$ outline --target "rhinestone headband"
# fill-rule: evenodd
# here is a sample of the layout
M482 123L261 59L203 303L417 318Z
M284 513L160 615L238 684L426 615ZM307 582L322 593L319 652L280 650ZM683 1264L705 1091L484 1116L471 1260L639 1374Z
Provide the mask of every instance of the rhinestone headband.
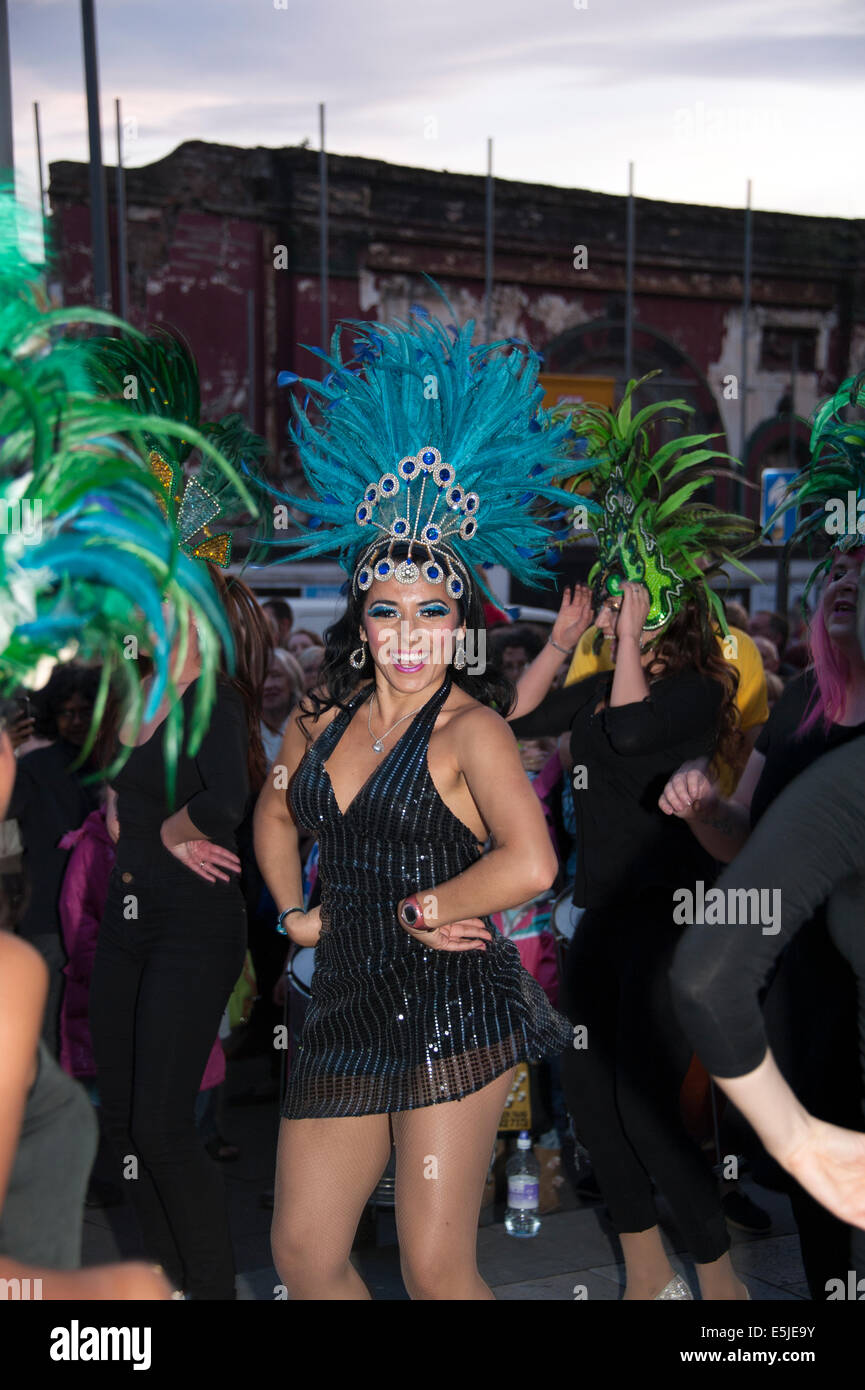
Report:
M457 483L453 467L442 460L438 449L428 444L413 456L405 456L397 465L396 471L383 474L377 483L369 483L355 512L357 525L370 525L389 538L386 554L373 565L369 560L382 543L382 536L365 547L355 571L354 580L358 589L367 590L375 580L385 580L394 575L400 583L414 584L421 576L431 583L444 583L449 596L456 599L464 595L467 584L466 572L446 542L448 537L458 534L462 540L470 540L477 531L476 511L480 500L477 493L466 491ZM424 492L430 475L437 491L421 526ZM419 566L411 558L412 543L422 544L433 557ZM407 559L394 563L392 553L394 543L408 541ZM412 522L411 483L420 477L417 506ZM434 520L441 498L451 515L444 514L441 522ZM406 483L404 508L400 497L401 483ZM458 567L463 577L456 573Z

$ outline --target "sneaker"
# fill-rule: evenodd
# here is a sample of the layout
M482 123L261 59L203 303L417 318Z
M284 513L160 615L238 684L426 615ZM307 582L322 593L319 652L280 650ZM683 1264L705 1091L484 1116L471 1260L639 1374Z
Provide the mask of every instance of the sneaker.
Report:
M762 1209L744 1193L736 1188L723 1194L721 1198L722 1210L728 1225L747 1232L764 1234L771 1230L772 1220L768 1213Z

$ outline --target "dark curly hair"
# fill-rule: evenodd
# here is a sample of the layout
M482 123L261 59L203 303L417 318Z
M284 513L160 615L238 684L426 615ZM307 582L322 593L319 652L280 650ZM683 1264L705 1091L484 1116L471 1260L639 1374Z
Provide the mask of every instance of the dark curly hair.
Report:
M349 664L348 657L358 646L358 632L361 625L366 592L356 592L351 585L345 610L325 632L326 646L317 687L305 695L298 705L302 715L297 721L309 741L313 736L303 723L308 717L318 720L323 713L334 707L345 710L350 696L373 675L374 667L368 645L364 644L365 664L357 670ZM503 674L494 661L488 659L483 673L475 673L468 667L461 670L450 666L453 682L483 704L491 706L504 718L516 704L516 693L513 685ZM487 631L478 584L472 583L468 588L467 597L457 600L461 622L474 632ZM424 546L412 541L411 548L412 558L421 564L433 557ZM395 543L390 552L392 559L401 560L408 554L408 542ZM372 565L388 547L384 539L381 548L367 561Z
M675 675L684 670L695 670L719 682L724 692L719 717L717 740L714 761L720 760L735 767L741 759L747 743L739 725L739 712L735 701L739 683L739 671L721 652L718 633L711 619L707 601L702 593L683 604L661 633L655 648L656 657L646 673L649 681Z

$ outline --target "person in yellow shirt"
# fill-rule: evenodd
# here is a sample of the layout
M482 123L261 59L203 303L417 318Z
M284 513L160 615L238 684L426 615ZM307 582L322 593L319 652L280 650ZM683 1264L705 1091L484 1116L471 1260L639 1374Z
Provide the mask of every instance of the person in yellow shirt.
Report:
M768 701L765 674L760 654L752 638L738 627L730 627L728 638L718 634L718 640L724 655L738 671L739 679L735 700L739 713L740 728L748 743L741 763L733 769L729 764L718 761L719 782L724 789L723 796L729 796L735 788L749 754L763 725L768 718ZM597 672L612 670L614 665L610 655L610 644L606 637L602 639L597 626L591 625L576 645L564 684L569 685Z

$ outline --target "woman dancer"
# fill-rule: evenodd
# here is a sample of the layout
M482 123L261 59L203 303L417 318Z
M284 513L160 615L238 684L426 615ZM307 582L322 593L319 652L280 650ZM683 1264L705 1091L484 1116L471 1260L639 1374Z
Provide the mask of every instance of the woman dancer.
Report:
M177 758L175 783L166 790L166 764L178 715L189 721L200 692L202 657L196 624L176 634L172 655L180 699L167 697L138 736L122 770L113 779L108 823L118 848L97 946L90 996L90 1021L105 1128L126 1177L133 1162L135 1180L128 1184L148 1253L159 1260L180 1292L193 1299L235 1298L233 1260L221 1174L204 1151L194 1121L196 1095L226 1003L241 972L246 948L247 921L236 835L266 772L260 734L260 694L266 675L271 634L255 598L242 582L224 580L216 563L205 568L221 600L234 654L234 672L219 671L214 708L195 756L185 748ZM228 502L224 491L217 502L211 474L205 467L181 489L183 452L153 451L149 465L164 485L166 505L178 526L181 547L190 555L230 558L229 536L211 534L207 526ZM143 385L152 380L172 414L196 417L180 394L195 375L195 364L179 344L154 342L136 355L126 343L110 341L101 348L106 370L136 376L145 410L151 393ZM128 747L132 737L127 724L119 730L119 741ZM222 434L223 446L234 454L238 441Z
M751 831L787 785L828 752L865 735L865 661L856 636L856 592L865 550L857 533L841 536L812 574L805 593L825 571L825 587L809 629L812 669L790 682L757 742L733 798L724 800L702 764L689 761L670 779L660 799L661 810L686 822L698 841L717 859L728 863L743 848ZM813 916L792 939L768 988L764 1006L774 1056L806 1106L827 1121L851 1129L859 1123L859 1077L856 1062L856 994L854 976L827 931L825 913L818 902ZM839 413L851 402L865 400L861 379L847 381L817 411L811 442L812 460L790 486L790 496L778 512L793 504L801 508L797 539L824 535L828 501L862 491L865 474L865 426L839 423ZM796 1183L790 1193L799 1232L806 1273L813 1299L825 1299L828 1281L841 1276L849 1263L849 1231Z
M578 1133L587 1148L625 1258L627 1300L692 1298L689 1287L670 1265L658 1228L652 1182L663 1194L696 1265L703 1298L733 1300L749 1296L730 1264L729 1241L715 1180L682 1123L678 1097L692 1056L689 1042L673 1017L667 974L680 929L673 918L673 889L714 878L713 861L660 815L653 794L684 749L729 757L738 750L734 671L723 659L710 622L718 607L697 557L731 557L724 544L747 537L749 523L686 500L712 477L688 456L696 441L666 446L652 458L643 414L635 428L620 428L630 407L630 389L618 418L598 408L574 416L572 429L587 433L605 513L595 529L600 553L593 574L599 631L612 642L613 669L551 693L530 713L511 721L517 737L557 735L569 727L577 828L576 904L586 909L566 954L565 993L578 1044L563 1056L563 1090ZM554 657L543 652L521 680L530 692L528 709L538 702L542 674L549 683ZM592 619L580 589L564 607L574 644Z
M274 779L263 791L256 812L257 859L293 941L316 949L312 992L283 1108L272 1241L275 1265L295 1299L366 1299L370 1293L348 1259L359 1218L396 1144L396 1219L404 1282L413 1299L491 1299L475 1264L477 1222L492 1146L517 1062L559 1052L571 1039L570 1027L519 963L518 951L492 928L488 914L522 902L551 883L557 868L541 810L522 768L514 739L490 701L507 710L514 691L466 658L485 640L481 591L471 560L498 560L532 581L543 573L529 561L547 535L526 509L531 497L566 498L551 482L575 469L564 456L563 429L542 430L536 356L471 347L473 323L449 336L442 323L416 314L412 327L360 326L363 375L336 359L326 384L304 383L326 405L319 434L301 411L295 437L317 498L289 502L336 523L324 537L296 540L304 555L338 547L351 579L346 612L330 630L320 685L291 717ZM300 827L318 832L321 906L304 913L297 842Z

